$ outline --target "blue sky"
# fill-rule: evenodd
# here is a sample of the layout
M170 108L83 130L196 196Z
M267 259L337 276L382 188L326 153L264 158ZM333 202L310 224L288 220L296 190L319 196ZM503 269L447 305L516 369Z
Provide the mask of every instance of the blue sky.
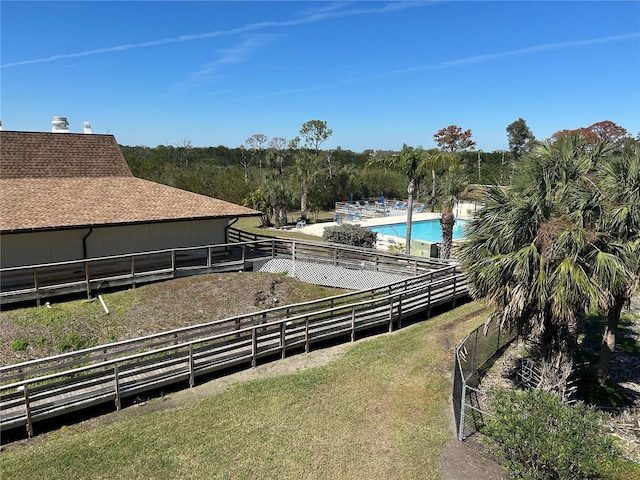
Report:
M433 133L452 124L471 130L478 149L489 151L507 148L506 126L523 117L536 137L543 140L558 130L584 127L603 120L614 121L635 136L640 130L640 2L475 1L410 2L388 1L256 1L108 1L1 1L1 24L0 116L5 130L50 131L52 115L68 117L72 132L81 132L83 121L90 121L94 133L112 133L121 145L176 145L188 139L194 146L240 146L253 134L293 139L307 120L324 120L334 133L322 148L399 150L404 144L434 148Z

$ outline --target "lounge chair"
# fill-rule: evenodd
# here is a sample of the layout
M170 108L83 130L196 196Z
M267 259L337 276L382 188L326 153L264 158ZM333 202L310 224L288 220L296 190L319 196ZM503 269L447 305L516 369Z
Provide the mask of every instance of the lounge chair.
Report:
M353 216L351 213L346 213L345 216L345 220L348 221L354 221L354 217Z
M416 213L422 213L426 207L422 204L418 206L416 210Z
M340 224L343 220L341 216L337 213L335 213L334 216L334 221Z
M360 221L362 221L362 218L359 212L355 212L354 216L355 220Z

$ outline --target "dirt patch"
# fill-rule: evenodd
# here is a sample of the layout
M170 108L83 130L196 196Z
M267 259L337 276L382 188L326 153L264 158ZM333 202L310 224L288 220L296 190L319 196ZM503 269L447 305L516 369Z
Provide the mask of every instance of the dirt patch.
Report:
M53 301L39 307L8 310L0 312L0 319L4 341L0 343L0 365L8 365L59 354L67 350L75 350L135 338L173 329L195 325L279 306L316 299L345 292L345 290L311 285L283 275L271 273L244 272L192 276L102 295L108 314L97 299L57 303Z

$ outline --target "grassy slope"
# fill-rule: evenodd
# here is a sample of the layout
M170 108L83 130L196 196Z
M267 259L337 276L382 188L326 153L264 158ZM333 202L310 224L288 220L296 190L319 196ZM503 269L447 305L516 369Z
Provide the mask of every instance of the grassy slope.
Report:
M76 426L58 434L45 435L29 442L29 447L10 447L0 458L3 478L91 479L104 478L279 478L402 479L439 478L439 454L449 435L447 410L450 394L451 349L463 335L484 320L485 313L479 304L474 303L398 332L358 343L345 356L330 364L290 375L238 384L223 392L174 410L144 415L88 430Z

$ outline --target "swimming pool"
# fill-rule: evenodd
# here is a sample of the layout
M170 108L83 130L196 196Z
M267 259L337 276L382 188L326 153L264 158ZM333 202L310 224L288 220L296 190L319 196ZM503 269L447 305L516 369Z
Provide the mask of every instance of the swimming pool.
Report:
M413 240L421 240L431 242L442 242L442 235L440 222L437 218L433 220L427 220L412 222L412 230L411 235ZM371 230L380 234L398 237L402 238L406 238L406 223L391 224L367 227ZM464 238L464 229L469 220L456 219L453 231L453 240Z

